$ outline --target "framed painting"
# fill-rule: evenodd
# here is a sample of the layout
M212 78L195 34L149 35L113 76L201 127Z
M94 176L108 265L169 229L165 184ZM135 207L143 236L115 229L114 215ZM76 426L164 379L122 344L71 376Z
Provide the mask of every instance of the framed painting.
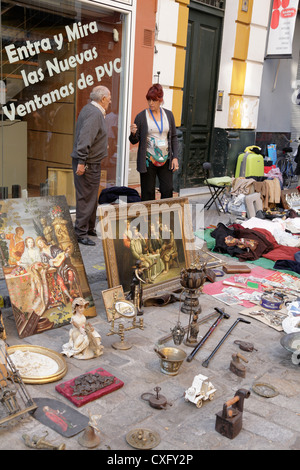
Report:
M54 196L64 194L66 198L68 205L73 208L76 206L76 202L75 189L73 181L73 170L69 168L62 168L48 167L47 170L48 192L49 196Z
M4 324L1 310L0 308L0 340L6 340L6 333Z
M130 291L133 278L138 265L140 276L143 287L143 299L151 296L162 290L174 291L182 288L180 281L180 273L182 269L190 266L195 256L194 235L192 229L191 213L188 198L179 198L115 205L114 204L99 206L99 220L109 289L121 285L126 293Z
M125 300L125 297L122 285L113 288L107 289L102 291L102 295L103 301L107 316L107 321L111 322L113 318L114 306L116 301ZM115 319L119 318L120 316L116 311L115 314Z
M80 250L77 241L65 196L43 197L20 199L9 199L0 201L0 259L9 294L18 333L21 338L29 336L62 326L69 323L72 315L72 301L77 297L82 297L90 303L85 313L87 317L96 316L95 306L89 286Z

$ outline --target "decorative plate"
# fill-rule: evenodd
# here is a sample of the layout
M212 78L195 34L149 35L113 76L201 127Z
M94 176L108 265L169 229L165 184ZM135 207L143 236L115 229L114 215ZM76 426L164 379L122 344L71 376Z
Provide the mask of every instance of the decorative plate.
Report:
M33 384L40 384L54 382L64 377L67 371L67 364L63 356L59 353L53 350L40 346L30 345L26 345L15 345L7 348L7 352L16 369L18 370L24 383Z
M160 437L158 433L147 429L134 429L126 434L126 440L128 444L135 448L139 449L148 450L153 448L157 446L160 442Z

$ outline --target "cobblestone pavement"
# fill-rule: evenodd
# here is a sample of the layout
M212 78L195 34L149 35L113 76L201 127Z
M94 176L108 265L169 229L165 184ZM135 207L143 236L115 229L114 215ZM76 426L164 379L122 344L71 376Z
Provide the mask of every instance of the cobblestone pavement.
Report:
M159 442L153 451L167 453L187 453L198 450L300 450L300 389L299 366L292 364L291 354L281 346L280 339L284 334L252 318L250 324L240 322L224 342L206 368L201 365L240 315L241 306L230 307L208 295L202 293L199 299L202 311L199 318L215 311L215 307L224 309L231 317L223 320L204 344L191 362L184 360L177 375L171 376L161 372L160 360L154 351L155 346L175 325L179 317L183 326L188 325L190 315L180 312L181 303L177 301L162 307L145 307L143 317L144 329L134 329L126 333L125 339L132 344L132 348L124 351L112 348L112 344L119 339L117 335L106 336L111 326L107 319L103 304L101 291L108 288L101 240L97 240L96 247L80 247L98 315L90 321L101 335L104 352L100 358L82 361L72 358L66 359L68 367L65 377L57 383L25 385L31 397L55 399L60 401L86 416L90 413L101 416L98 422L100 433L100 444L94 449L113 452L134 450L126 441L126 434L135 429L148 429L159 436ZM124 387L78 408L54 389L56 385L100 366L124 382ZM80 434L67 439L38 421L32 415L27 415L0 427L0 450L30 450L24 445L23 435L47 435L47 440L57 446L64 442L67 450L85 450L78 441ZM12 310L6 307L3 312L8 345L25 344L40 345L60 352L63 344L68 340L69 325L23 339L18 338ZM233 398L237 390L242 388L250 391L250 396L244 402L241 432L232 440L215 431L216 413L222 412L224 403ZM199 374L207 376L217 390L213 400L204 402L201 409L184 400L184 393L191 385L194 377ZM140 395L154 392L154 387L160 387L160 394L167 398L168 406L162 410L151 407ZM238 351L247 359L245 377L238 377L229 368L232 357ZM265 398L255 393L252 388L255 382L270 384L277 389L278 395L272 398ZM240 351L234 339L253 343L256 349L251 352ZM199 325L198 339L204 336L217 317ZM0 281L1 295L7 295L5 281ZM193 349L183 343L179 346L189 355ZM164 345L174 346L172 338Z

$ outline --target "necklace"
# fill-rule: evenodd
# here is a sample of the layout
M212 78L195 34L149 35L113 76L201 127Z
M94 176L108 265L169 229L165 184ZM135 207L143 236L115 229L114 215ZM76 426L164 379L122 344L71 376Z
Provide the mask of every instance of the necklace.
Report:
M160 107L160 115L161 123L161 127L159 127L159 125L155 118L151 109L149 109L149 110L154 121L157 127L160 134L162 134L163 130L163 124L162 111Z

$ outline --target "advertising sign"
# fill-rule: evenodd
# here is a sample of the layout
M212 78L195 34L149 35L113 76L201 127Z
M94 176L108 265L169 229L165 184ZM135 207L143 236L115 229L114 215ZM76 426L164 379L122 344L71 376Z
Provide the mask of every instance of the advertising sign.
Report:
M270 25L267 52L267 56L291 56L292 52L292 47L295 25L298 9L299 0L273 0L273 4Z

